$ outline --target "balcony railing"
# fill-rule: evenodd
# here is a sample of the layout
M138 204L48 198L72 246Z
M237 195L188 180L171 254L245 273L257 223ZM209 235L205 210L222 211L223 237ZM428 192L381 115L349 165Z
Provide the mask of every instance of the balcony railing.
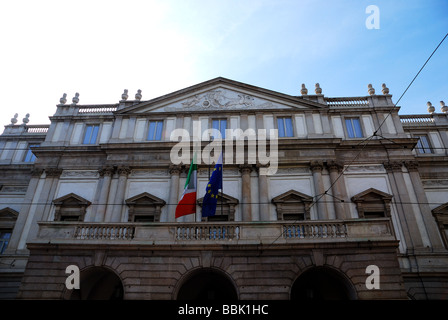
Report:
M161 245L172 245L190 243L205 245L210 243L233 244L266 244L271 243L282 244L293 243L328 242L382 240L395 240L394 232L389 218L369 219L333 220L322 221L278 222L230 222L208 223L204 222L186 223L105 223L83 222L39 222L39 233L32 243L58 243L73 244L80 243L103 244L123 243Z
M78 113L81 114L110 114L115 111L117 110L117 106L113 105L85 105L83 106L79 106Z
M25 128L25 132L31 134L40 134L47 133L49 128L49 125L26 125Z
M429 114L422 114L420 115L400 115L400 120L403 126L421 126L434 125L435 123L433 116Z
M369 107L369 102L368 98L364 97L334 97L332 98L325 98L326 101L328 106L333 107Z

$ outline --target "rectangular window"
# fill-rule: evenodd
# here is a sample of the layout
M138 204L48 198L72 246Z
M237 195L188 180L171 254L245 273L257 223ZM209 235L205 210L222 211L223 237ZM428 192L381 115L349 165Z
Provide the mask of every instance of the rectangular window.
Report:
M278 136L281 137L293 137L293 132L292 119L289 117L279 117L277 118L278 132Z
M11 237L11 230L0 230L0 254L2 254L5 250L6 249L8 244Z
M419 138L419 139L415 148L417 152L422 154L427 153L432 153L432 149L430 145L428 136L426 135L417 135L414 137Z
M218 130L221 134L221 138L224 139L225 139L225 131L227 128L227 120L225 119L216 119L212 120L212 128ZM213 139L213 136L212 137Z
M23 161L26 162L34 162L36 158L36 156L32 153L31 148L34 147L38 147L41 145L37 144L31 144L27 147L29 147Z
M346 118L345 121L347 133L349 138L361 138L364 136L363 135L359 118Z
M149 123L149 127L147 139L149 141L153 141L160 140L162 139L163 121L150 121Z
M95 144L97 140L99 129L99 125L87 125L84 137L83 144Z

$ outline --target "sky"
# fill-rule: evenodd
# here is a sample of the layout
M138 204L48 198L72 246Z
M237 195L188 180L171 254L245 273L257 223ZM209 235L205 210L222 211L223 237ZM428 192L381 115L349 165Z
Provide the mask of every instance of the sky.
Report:
M438 44L448 32L448 0L317 0L148 0L104 1L98 0L16 1L0 0L0 125L7 125L16 112L20 124L27 113L31 114L29 124L48 124L62 95L66 92L68 104L79 92L79 104L113 104L119 101L124 89L128 89L131 100L139 88L145 101L218 77L222 77L290 95L299 95L302 82L314 94L314 83L319 83L326 97L366 96L369 82L380 95L382 83L386 83L395 103ZM440 100L448 101L448 39L446 39L398 104L401 114L427 114L426 102L430 100L440 113ZM366 22L374 13L365 9L374 4L379 10L379 28L367 28Z

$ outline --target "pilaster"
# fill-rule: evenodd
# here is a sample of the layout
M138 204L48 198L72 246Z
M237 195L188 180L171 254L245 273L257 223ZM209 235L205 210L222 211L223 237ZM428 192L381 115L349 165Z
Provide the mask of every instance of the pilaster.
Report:
M241 205L242 211L242 221L252 221L251 196L251 177L250 177L252 169L252 165L246 164L238 166L242 176L242 201Z

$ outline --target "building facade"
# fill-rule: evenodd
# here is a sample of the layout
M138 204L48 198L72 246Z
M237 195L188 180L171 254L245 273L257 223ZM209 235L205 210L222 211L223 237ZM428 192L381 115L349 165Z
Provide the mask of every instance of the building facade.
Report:
M394 299L446 299L448 295L448 108L442 103L441 113L428 104L429 115L400 115L385 84L380 95L370 84L366 96L335 98L325 97L317 83L313 95L302 85L301 95L292 96L223 78L217 78L150 100L142 100L141 90L130 100L126 89L118 103L99 105L81 105L77 94L69 104L64 94L49 125L28 125L28 116L18 125L16 115L0 137L0 296L9 299ZM201 207L213 160L219 153L212 142L224 145L223 188L219 198L215 217L201 218ZM197 213L176 219L174 213L183 191L193 151L199 154L197 177ZM80 290L67 285L71 268L79 269ZM174 161L180 150L185 161Z

